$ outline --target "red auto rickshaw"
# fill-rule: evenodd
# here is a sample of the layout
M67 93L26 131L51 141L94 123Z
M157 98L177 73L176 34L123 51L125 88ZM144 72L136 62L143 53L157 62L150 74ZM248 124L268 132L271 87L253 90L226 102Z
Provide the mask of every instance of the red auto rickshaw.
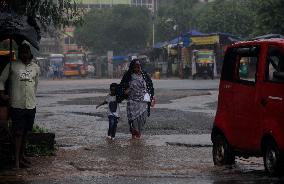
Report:
M235 163L235 156L242 156L246 157L253 156L263 157L265 169L269 174L282 174L284 170L284 39L268 39L266 40L259 40L236 43L229 47L226 52L223 65L219 89L218 106L213 128L211 136L213 144L213 160L215 165L226 165ZM241 60L248 60L248 75L244 76L240 74Z

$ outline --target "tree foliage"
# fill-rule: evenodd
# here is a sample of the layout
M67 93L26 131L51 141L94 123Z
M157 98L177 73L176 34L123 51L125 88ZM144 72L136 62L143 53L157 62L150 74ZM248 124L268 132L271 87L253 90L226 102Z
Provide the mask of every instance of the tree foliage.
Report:
M197 23L196 27L201 31L208 33L213 32L224 32L242 36L246 37L250 36L254 33L255 29L255 12L251 9L249 1L233 0L216 0L215 2L206 4L196 15L197 19Z
M164 7L160 9L157 18L157 26L159 30L159 34L161 34L157 37L161 40L166 40L165 38L169 39L181 32L186 32L195 29L204 33L223 32L229 33L245 37L249 37L254 35L258 32L257 15L261 11L257 11L259 5L253 0L217 0L210 2L203 2L191 0L176 0L175 6L170 6ZM178 29L176 30L172 29L175 24Z
M59 29L62 25L65 26L80 23L81 21L82 10L78 9L77 5L75 0L55 0L57 1L51 0L0 0L0 11L13 12L18 13L16 14L28 16L36 19L41 25L44 29L48 29L52 26Z
M284 23L283 25L284 19L284 1L282 0L255 0L252 8L256 8L257 6L257 30L256 32L260 34L277 33L284 34Z
M146 9L119 5L109 9L92 10L85 15L83 19L85 24L81 26L76 28L75 33L75 37L77 41L81 44L86 46L90 49L96 53L104 53L108 50L113 50L120 53L126 50L130 51L134 51L141 48L145 48L150 37L151 33L151 17L150 12Z
M180 32L192 29L194 28L195 20L195 12L197 8L198 10L198 0L177 0L174 6L164 6L159 9L158 12L156 19L157 28L156 30L157 40L159 41L166 40L180 34Z

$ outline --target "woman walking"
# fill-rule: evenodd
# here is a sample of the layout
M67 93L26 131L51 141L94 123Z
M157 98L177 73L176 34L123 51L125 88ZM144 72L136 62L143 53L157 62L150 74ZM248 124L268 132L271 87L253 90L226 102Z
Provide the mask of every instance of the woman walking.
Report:
M150 106L153 99L154 94L154 90L152 81L150 77L146 72L141 69L140 63L138 59L134 59L130 63L128 71L124 75L122 79L120 84L121 88L121 92L122 96L120 100L127 99L127 115L130 128L130 132L132 133L132 138L137 139L141 138L141 133L143 129L146 122L146 118L150 116Z

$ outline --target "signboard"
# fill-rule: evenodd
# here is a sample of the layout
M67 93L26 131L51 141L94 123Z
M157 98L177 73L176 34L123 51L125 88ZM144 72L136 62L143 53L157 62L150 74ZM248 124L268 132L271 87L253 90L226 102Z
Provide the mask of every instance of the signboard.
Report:
M188 47L190 44L190 40L188 36L183 36L183 47Z
M191 43L194 45L210 45L219 43L219 36L217 35L213 35L211 36L205 36L191 37Z

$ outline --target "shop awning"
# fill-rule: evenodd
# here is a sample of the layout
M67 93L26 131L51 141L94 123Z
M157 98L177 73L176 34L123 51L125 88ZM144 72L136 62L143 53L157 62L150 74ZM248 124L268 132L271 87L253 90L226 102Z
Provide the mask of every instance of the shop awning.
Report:
M153 48L158 49L160 49L164 47L169 43L166 42L160 42L156 43L153 47Z
M128 57L126 56L113 56L112 59L112 61L119 61L124 60L128 60Z

